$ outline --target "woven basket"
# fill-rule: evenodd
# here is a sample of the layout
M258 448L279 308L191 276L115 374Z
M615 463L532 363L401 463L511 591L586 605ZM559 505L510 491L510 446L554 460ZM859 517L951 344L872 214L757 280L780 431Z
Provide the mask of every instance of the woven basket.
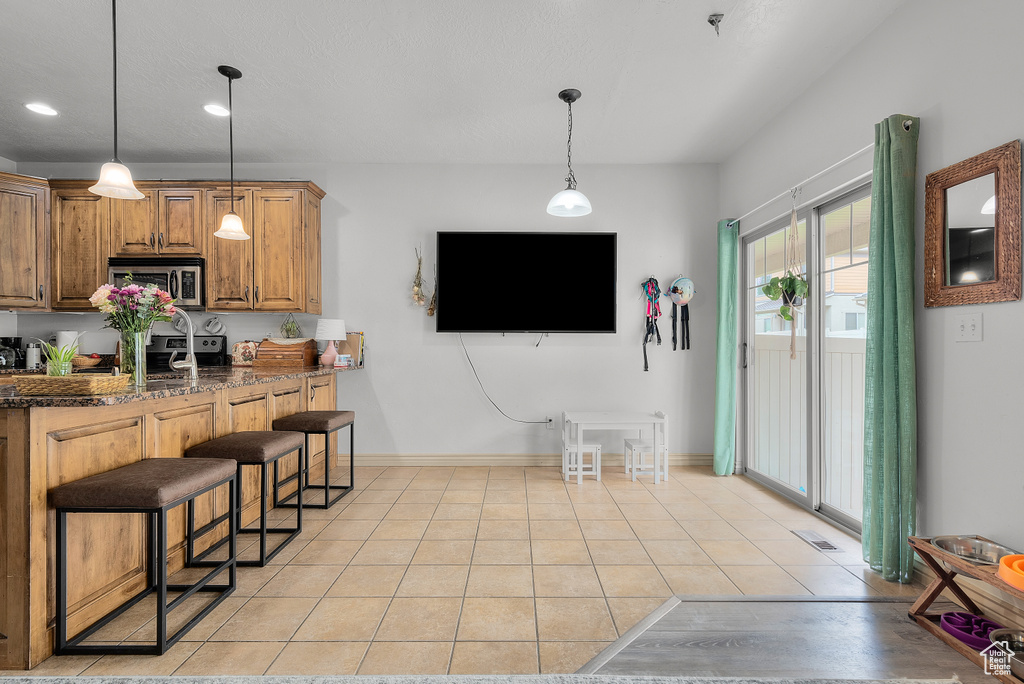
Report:
M20 395L37 396L100 395L124 391L127 387L131 378L127 375L112 376L102 375L82 375L60 376L32 375L23 375L14 377L14 383Z
M73 367L93 367L97 365L101 362L102 358L93 358L86 356L76 356L72 358Z

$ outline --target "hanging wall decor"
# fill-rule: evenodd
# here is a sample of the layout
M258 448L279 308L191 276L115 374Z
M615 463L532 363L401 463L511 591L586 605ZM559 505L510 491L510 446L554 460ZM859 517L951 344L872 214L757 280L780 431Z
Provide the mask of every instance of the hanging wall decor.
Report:
M423 258L420 249L416 247L415 251L417 262L417 270L413 280L412 291L412 298L415 304L419 306L425 306L426 300L423 290L422 267Z
M677 348L677 327L679 330L681 339L678 340L678 348L684 350L690 349L690 337L688 304L696 292L693 281L680 275L670 286L669 292L664 295L669 297L672 303L672 347L674 352Z
M647 351L647 344L652 340L656 339L658 346L662 342L660 333L658 329L657 320L661 316L660 299L661 292L657 279L652 276L642 284L642 297L646 300L645 321L645 333L643 341L644 371L649 371Z

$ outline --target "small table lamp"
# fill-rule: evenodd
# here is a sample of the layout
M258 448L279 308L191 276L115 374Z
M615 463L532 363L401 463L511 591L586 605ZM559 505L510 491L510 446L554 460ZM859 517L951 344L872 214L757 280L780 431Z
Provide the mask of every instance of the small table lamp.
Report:
M315 335L317 340L328 340L328 346L320 358L320 361L323 366L333 366L337 355L337 349L334 342L346 340L345 324L343 319L318 319Z

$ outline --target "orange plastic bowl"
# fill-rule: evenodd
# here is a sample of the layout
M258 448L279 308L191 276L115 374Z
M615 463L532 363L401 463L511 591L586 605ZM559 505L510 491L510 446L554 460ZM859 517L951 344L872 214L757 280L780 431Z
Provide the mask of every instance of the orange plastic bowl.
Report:
M1000 559L1000 563L998 571L998 576L1005 582L1011 586L1019 590L1024 591L1024 554L1018 554L1005 556Z

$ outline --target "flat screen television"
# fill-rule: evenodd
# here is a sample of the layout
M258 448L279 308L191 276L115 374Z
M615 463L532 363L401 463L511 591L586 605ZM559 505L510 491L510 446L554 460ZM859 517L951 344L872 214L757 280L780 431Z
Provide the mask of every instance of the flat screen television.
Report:
M466 332L571 333L616 333L616 233L490 232L438 232L437 236L437 297L436 330L440 333Z

